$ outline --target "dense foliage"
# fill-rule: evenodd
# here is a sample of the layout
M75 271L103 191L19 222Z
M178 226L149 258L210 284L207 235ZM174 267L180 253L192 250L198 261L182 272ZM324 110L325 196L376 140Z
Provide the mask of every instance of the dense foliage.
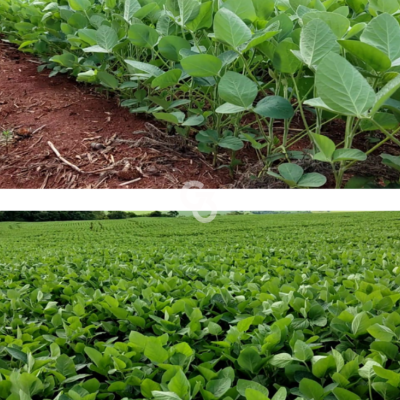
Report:
M185 137L195 132L200 151L213 154L216 163L218 148L232 150L231 168L237 165L236 152L249 142L267 169L276 161L285 161L278 173L270 172L274 177L282 180L292 187L319 187L325 184L326 178L318 173L306 174L300 167L289 161L304 157L304 153L289 151L301 138L308 137L312 148L307 157L331 165L337 187L341 187L344 173L356 162L364 162L368 155L389 141L399 146L400 92L400 50L399 2L395 0L93 0L64 0L50 1L0 0L0 30L23 51L35 52L46 58L52 75L68 71L80 81L100 84L120 95L123 104L133 112L151 114ZM384 133L384 141L377 140L367 154L353 147L356 135L376 130ZM323 134L326 123L338 118L344 118L342 142L337 146ZM383 162L400 170L400 158L384 154ZM301 120L305 130L291 129L293 120Z
M142 213L138 215L133 212L121 211L111 211L107 212L95 211L94 212L90 211L0 211L0 222L14 221L17 222L34 222L57 221L95 220L101 220L108 219L112 220L125 219L139 217L175 217L179 216L179 212L176 211L164 212L155 211L146 213Z
M313 214L254 216L219 216L210 224L200 224L191 218L171 219L137 219L118 221L41 223L0 223L0 400L92 400L96 399L215 400L275 400L296 399L315 400L398 399L400 395L399 337L400 333L399 291L400 279L400 213L352 214Z

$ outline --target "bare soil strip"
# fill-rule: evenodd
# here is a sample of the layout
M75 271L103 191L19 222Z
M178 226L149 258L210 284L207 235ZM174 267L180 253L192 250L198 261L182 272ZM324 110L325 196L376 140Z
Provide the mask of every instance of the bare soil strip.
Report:
M203 155L190 146L183 146L173 137L161 137L164 133L160 131L149 121L129 113L129 111L118 106L117 98L108 99L104 96L64 75L48 78L49 71L37 72L38 61L30 55L21 53L11 46L0 41L0 136L0 188L85 188L118 188L122 189L143 188L182 188L186 181L201 181L206 188L223 188L232 185L232 180L227 170L214 170ZM1 133L6 130L13 132L8 140Z

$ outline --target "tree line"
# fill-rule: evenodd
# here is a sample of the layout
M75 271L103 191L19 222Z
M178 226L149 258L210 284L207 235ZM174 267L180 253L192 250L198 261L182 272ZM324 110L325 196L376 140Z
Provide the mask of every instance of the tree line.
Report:
M174 211L165 212L155 211L150 212L147 214L138 215L133 212L123 211L108 211L110 212L102 211L0 211L0 222L36 222L59 221L95 220L118 219L122 219L142 217L156 217L160 218L165 217L165 218L178 217L180 212Z

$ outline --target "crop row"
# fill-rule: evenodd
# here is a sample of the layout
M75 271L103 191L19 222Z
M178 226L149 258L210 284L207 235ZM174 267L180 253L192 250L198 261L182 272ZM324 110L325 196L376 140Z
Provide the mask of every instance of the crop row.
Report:
M188 139L195 133L200 151L213 154L216 163L218 150L226 149L230 152L232 169L240 162L235 155L246 145L252 147L267 170L276 161L283 162L278 173L269 172L292 187L318 187L325 184L327 178L317 173L306 174L295 162L306 157L331 165L337 187L342 187L344 173L355 163L363 161L388 141L400 146L398 137L400 112L399 93L400 27L398 18L400 6L397 0L186 0L76 0L40 1L0 0L0 30L22 50L41 55L52 76L58 73L72 73L79 81L99 84L119 94L123 106L129 107L132 112L149 114L166 123L171 131ZM377 130L383 135L367 153L353 147L355 136ZM338 146L324 134L325 127L334 119L343 119L341 141ZM290 150L303 138L309 138L311 149L305 154ZM383 155L383 163L400 170L399 157Z
M399 213L350 214L218 217L215 224L200 224L191 218L162 220L169 237L164 237L152 227L135 227L127 221L104 221L105 229L112 228L110 236L90 229L91 222L18 224L19 228L10 230L11 223L0 223L0 400L94 400L98 399L215 400L353 400L398 399L400 395L399 339L400 335Z

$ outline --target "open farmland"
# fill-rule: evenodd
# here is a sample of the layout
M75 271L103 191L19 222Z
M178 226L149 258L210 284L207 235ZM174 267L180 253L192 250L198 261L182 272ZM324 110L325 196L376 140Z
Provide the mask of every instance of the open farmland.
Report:
M0 34L22 51L40 56L39 72L48 71L50 78L67 73L85 84L95 84L100 92L114 94L130 112L151 119L156 125L150 124L143 130L141 120L129 121L143 137L118 138L126 131L124 120L116 118L113 132L109 123L100 135L100 148L127 142L136 147L162 150L171 159L176 151L195 160L205 156L216 177L219 166L227 169L237 187L251 187L251 180L239 180L240 176L259 175L265 187L288 186L292 188L344 187L351 178L361 175L362 179L351 180L352 187L398 186L400 166L400 66L400 47L399 2L395 0L185 0L67 0L50 1L0 0ZM14 109L15 98L4 93L7 116L40 114L40 104L46 104L47 113L54 111L48 93L36 85L39 98L25 106L26 112ZM61 145L72 136L80 143L79 121L91 117L97 125L88 127L103 130L104 111L91 107L83 114L76 105L73 109L75 129L64 136ZM21 137L10 121L2 126L6 148ZM73 171L88 173L86 158L66 147L64 154L79 164ZM58 138L62 127L41 114L52 125L44 133L50 142L49 131ZM111 157L107 165L99 165L97 169L119 166ZM59 115L65 126L71 114ZM25 137L36 127L24 126ZM121 114L110 104L102 103L112 109L112 114ZM81 101L74 96L75 101L63 106L69 107ZM29 121L17 116L23 126Z
M344 213L253 216L218 216L211 224L201 224L189 217L174 219L141 218L121 221L26 223L0 223L0 400L92 400L96 399L215 400L277 400L294 399L317 400L400 399L399 347L400 329L400 212L392 213Z

